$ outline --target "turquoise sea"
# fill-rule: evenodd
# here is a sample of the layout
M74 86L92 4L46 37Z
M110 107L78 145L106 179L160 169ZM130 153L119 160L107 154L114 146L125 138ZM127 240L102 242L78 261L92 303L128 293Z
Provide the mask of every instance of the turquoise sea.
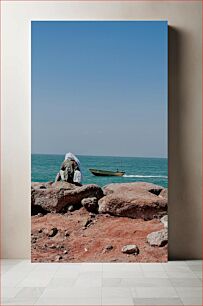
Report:
M96 156L81 156L77 155L81 163L82 168L83 180L83 184L94 183L103 186L107 184L116 182L120 183L129 182L137 182L142 181L149 182L160 185L164 187L168 187L168 160L165 158L153 158L131 157L118 157ZM64 155L35 154L32 154L32 160L31 164L32 172L32 182L39 182L54 181L57 173L64 158ZM118 169L126 172L123 177L97 177L91 174L89 168L103 169L108 170L116 171Z

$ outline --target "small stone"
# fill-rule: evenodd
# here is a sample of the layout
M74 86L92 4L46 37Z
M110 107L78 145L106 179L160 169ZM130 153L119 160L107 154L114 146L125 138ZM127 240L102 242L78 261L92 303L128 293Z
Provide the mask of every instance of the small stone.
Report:
M84 225L84 227L88 227L93 221L91 219L87 219Z
M63 254L67 254L68 253L67 250L64 250Z
M84 248L85 252L87 252L89 250L86 248Z
M167 228L163 228L165 229L155 232L153 232L147 235L147 242L152 246L156 246L160 247L165 246L168 242L168 230Z
M49 231L46 227L43 231L44 234L48 235Z
M39 185L39 189L46 189L46 186L42 186L44 185L40 186Z
M113 246L112 245L108 245L105 247L105 251L106 249L108 251L113 249Z
M62 245L57 245L56 248L59 249L63 249L65 247Z
M44 230L40 229L39 228L38 233L42 233L43 231Z
M53 244L49 246L51 249L55 249L56 248L55 244Z
M37 239L36 237L32 237L31 242L32 243L36 243Z
M168 215L163 216L160 220L162 224L163 222L164 228L168 228Z
M69 205L67 210L70 212L74 211L74 206L73 205Z
M91 218L95 218L97 216L95 214L90 212L89 215Z
M122 252L126 254L131 254L138 255L139 253L139 249L137 245L126 245L122 248Z
M60 255L58 255L55 257L55 261L59 261L64 258Z
M49 237L53 237L58 233L58 229L56 228L52 228L50 232L49 233Z
M38 213L37 216L39 217L43 217L43 214L42 213Z
M66 237L70 236L69 232L67 231L66 230L64 234Z

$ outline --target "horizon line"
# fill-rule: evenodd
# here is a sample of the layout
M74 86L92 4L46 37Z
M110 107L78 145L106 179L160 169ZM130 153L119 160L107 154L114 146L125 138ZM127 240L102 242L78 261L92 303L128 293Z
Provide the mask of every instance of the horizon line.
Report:
M118 157L122 158L120 157L129 158L159 158L168 159L168 156L164 157L156 156L155 157L149 156L127 156L111 155L94 155L88 154L90 155L82 154L73 154L77 156L81 156L98 157ZM61 156L66 154L63 153L31 153L31 155L59 155Z

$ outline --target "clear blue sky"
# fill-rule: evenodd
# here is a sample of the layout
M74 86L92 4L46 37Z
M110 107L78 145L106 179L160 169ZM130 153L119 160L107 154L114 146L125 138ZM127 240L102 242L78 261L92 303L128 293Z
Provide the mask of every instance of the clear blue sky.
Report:
M131 156L154 157L167 157L167 64L168 40L167 36L168 26L166 21L66 21L50 21L40 22L35 20L32 24L32 153L54 153L58 154L70 151L76 154L89 155Z

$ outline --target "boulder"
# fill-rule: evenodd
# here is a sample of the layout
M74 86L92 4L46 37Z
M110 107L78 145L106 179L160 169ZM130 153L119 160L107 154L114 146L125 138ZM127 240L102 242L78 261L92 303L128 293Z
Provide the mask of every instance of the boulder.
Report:
M95 197L90 197L92 198L88 198L82 199L81 203L85 208L88 211L92 213L97 213L98 211L98 199Z
M118 216L128 217L133 218L141 218L145 220L149 220L159 216L166 213L167 209L167 199L160 195L161 191L165 188L154 184L141 182L136 182L132 183L118 183L110 184L104 187L104 192L106 195L98 201L99 207L99 213L107 213L111 215Z
M125 245L122 249L122 253L128 254L132 254L137 255L139 254L139 250L138 246L133 244L134 245Z
M67 207L71 205L76 206L81 206L81 201L85 198L95 197L95 198L99 199L103 196L103 192L101 188L95 184L91 184L80 186L76 186L72 184L65 182L58 182L54 183L50 182L51 183L32 183L31 194L31 201L32 211L35 213L39 212L39 210L43 210L43 213L50 212L54 212L56 213L61 212Z
M151 232L153 233L148 234L147 238L147 242L152 246L156 246L161 247L167 244L168 242L168 231L165 227L164 229L156 232Z

